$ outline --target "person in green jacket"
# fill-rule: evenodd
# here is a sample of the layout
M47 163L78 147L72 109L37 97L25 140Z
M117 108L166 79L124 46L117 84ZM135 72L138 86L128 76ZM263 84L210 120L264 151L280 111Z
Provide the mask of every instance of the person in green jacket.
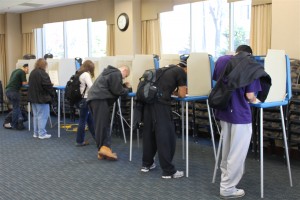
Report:
M14 70L11 75L8 83L5 90L5 93L9 101L12 105L12 122L10 123L4 124L4 127L10 129L17 129L18 121L19 123L23 122L23 117L21 111L20 105L20 101L21 97L20 90L22 86L28 84L26 77L26 74L28 74L29 70L28 64L24 64L21 68Z

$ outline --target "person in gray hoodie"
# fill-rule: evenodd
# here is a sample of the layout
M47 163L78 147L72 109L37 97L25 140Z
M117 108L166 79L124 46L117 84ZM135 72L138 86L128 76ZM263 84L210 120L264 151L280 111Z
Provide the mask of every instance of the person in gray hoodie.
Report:
M126 96L130 90L130 84L127 82L123 84L123 79L129 76L130 70L128 66L124 65L118 68L108 65L98 77L88 92L87 102L89 106L93 119L95 127L95 136L96 144L98 148L98 160L104 159L113 160L117 160L117 154L112 152L111 147L110 122L110 112L111 108L116 100L121 96Z

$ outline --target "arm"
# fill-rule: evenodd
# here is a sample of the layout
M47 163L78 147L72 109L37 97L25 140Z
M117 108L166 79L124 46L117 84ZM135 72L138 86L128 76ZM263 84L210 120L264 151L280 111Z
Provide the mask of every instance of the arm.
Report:
M120 96L127 95L129 91L129 89L123 86L122 80L122 76L117 75L119 74L114 74L109 77L108 86L111 93L116 96Z
M256 102L256 97L254 92L249 92L251 93L246 93L246 97L250 103L252 103Z
M185 86L179 86L178 89L178 97L183 98L186 96L187 92L187 87Z

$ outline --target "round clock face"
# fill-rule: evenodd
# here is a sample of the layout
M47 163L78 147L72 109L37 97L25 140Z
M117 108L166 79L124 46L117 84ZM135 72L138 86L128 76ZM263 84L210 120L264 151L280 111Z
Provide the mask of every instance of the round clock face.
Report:
M128 28L129 22L129 18L127 14L125 13L123 13L119 15L117 20L117 24L118 28L122 31L124 31Z

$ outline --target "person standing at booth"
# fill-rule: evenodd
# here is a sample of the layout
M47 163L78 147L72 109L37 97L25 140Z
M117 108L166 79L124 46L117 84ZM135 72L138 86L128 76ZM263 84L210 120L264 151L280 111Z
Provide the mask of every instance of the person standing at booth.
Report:
M77 132L76 142L76 146L80 147L81 146L85 146L89 144L85 139L85 129L86 123L87 123L89 131L90 131L93 138L95 138L95 134L94 123L87 104L87 98L89 89L92 87L92 79L94 76L94 71L95 67L93 62L90 60L86 60L81 66L77 72L76 76L77 75L79 76L80 86L80 92L83 96L82 100L75 105L79 108L79 120Z
M41 139L47 139L51 137L51 135L47 133L46 127L47 121L50 116L50 104L54 96L54 92L53 85L47 72L46 73L46 69L48 65L46 59L40 58L35 62L34 70L30 73L29 80L28 96L28 100L31 104L33 113L33 126L34 130L33 137Z
M88 96L87 101L91 112L93 117L95 128L95 138L98 149L98 159L100 160L104 158L110 160L118 160L117 154L112 152L111 147L110 122L110 111L113 105L117 100L120 96L126 96L130 90L130 86L127 82L123 84L123 79L129 76L130 72L129 67L124 65L118 68L108 65L98 77L88 92Z
M29 70L28 64L23 64L22 68L14 70L11 75L8 83L5 90L5 93L9 101L12 105L12 122L10 123L4 124L4 127L10 129L17 129L18 127L18 123L22 124L23 126L23 117L21 111L20 105L20 101L21 97L20 90L22 86L28 84L26 77L26 74L28 74Z
M171 104L171 96L177 87L177 95L182 98L186 96L187 90L187 67L186 60L182 60L178 65L168 65L169 69L164 70L162 75L157 74L156 76L160 76L157 85L162 94L163 95L151 104L145 103L143 112L144 114L143 119L144 123L143 132L143 151L141 172L148 172L156 167L154 160L154 157L157 151L160 165L162 169L162 178L167 179L176 178L180 178L184 176L184 172L176 170L176 169L172 162L175 153L176 143L176 137L175 126L172 115Z
M257 101L255 94L261 90L261 85L259 79L252 78L250 72L252 67L246 62L241 66L242 60L252 55L252 50L250 46L246 45L240 45L236 50L236 55L227 55L219 57L215 65L213 76L213 80L218 81L223 81L222 84L227 84L229 78L221 75L226 69L232 67L233 69L239 65L242 69L237 72L234 77L238 77L249 80L246 86L240 87L234 90L231 96L231 99L225 109L215 109L215 117L220 120L221 130L223 136L222 153L222 158L220 166L221 171L220 194L220 198L238 198L245 195L245 191L236 187L240 181L244 172L244 166L252 134L252 118L251 109L249 103L253 103ZM234 59L241 61L241 62L229 62ZM237 63L239 64L232 64Z

